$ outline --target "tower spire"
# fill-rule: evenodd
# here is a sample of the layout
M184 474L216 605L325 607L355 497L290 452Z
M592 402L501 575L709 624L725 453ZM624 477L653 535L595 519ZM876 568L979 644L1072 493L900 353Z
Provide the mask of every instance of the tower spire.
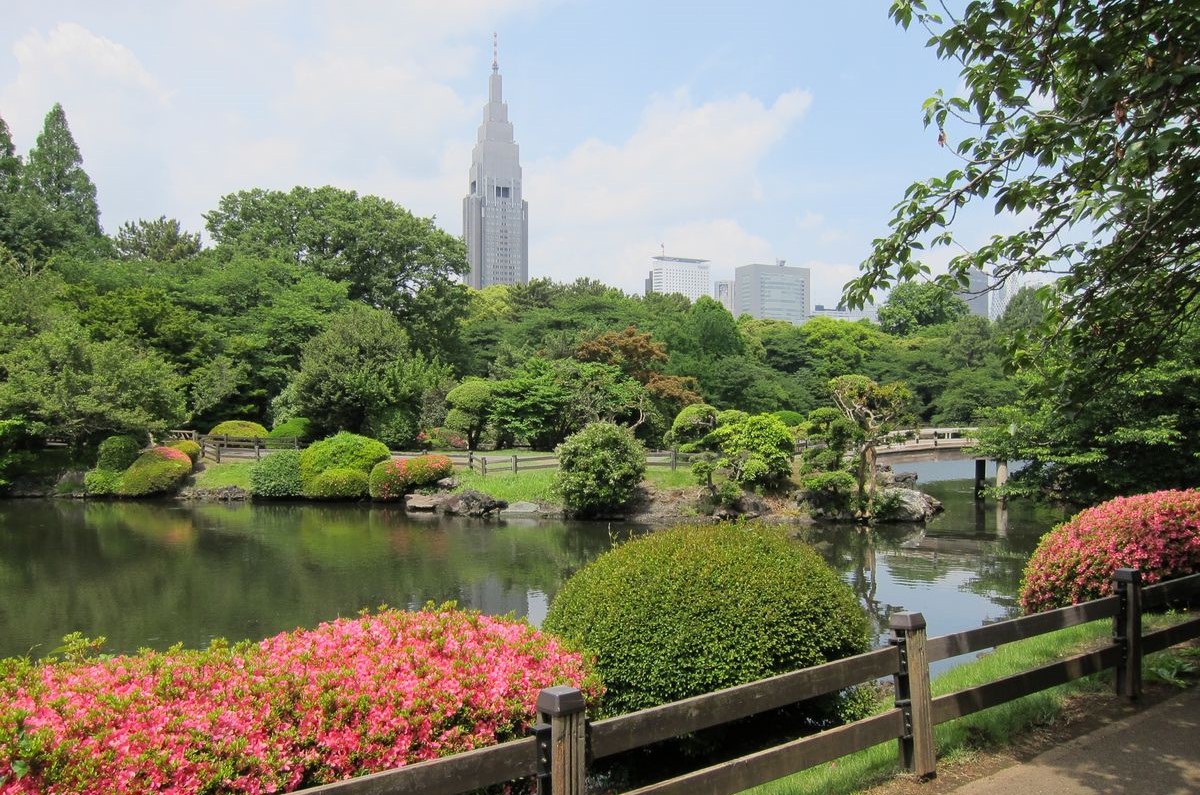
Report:
M492 70L494 73L498 72L498 37L496 32L493 32L493 59Z

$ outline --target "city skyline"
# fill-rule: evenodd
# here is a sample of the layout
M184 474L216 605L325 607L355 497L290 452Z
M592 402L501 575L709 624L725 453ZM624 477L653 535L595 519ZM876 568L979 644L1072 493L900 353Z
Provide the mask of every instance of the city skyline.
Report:
M168 215L196 232L221 196L244 189L331 185L391 199L458 236L467 166L486 93L493 30L499 31L508 101L518 119L524 196L530 202L529 276L568 281L587 275L632 293L641 292L647 256L659 251L711 259L713 279L731 279L735 266L781 259L813 270L812 302L834 305L910 182L952 169L954 157L921 122L921 102L938 88L956 89L957 71L924 48L924 34L895 27L883 8L766 2L746 10L708 8L682 13L683 4L463 0L383 6L367 3L190 1L146 6L15 0L0 36L0 110L22 155L30 149L52 104L61 101L98 194L104 228L111 234L125 221ZM965 232L981 241L1014 221L989 211L967 221Z

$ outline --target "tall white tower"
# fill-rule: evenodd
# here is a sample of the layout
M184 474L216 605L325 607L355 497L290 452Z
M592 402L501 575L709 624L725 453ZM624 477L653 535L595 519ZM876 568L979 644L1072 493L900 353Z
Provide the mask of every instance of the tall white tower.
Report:
M506 104L502 99L502 85L494 35L494 56L489 86L489 95L473 152L469 178L469 191L463 202L463 232L470 269L466 284L477 289L494 284L524 283L528 281L528 204L522 197L522 181L518 147Z

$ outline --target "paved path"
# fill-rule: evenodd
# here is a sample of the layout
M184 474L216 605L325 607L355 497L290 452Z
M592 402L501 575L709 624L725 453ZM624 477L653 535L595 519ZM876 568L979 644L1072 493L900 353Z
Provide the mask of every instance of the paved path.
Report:
M1200 792L1200 685L1182 692L1158 704L1070 741L1027 762L965 785L952 791L957 795L1192 795Z

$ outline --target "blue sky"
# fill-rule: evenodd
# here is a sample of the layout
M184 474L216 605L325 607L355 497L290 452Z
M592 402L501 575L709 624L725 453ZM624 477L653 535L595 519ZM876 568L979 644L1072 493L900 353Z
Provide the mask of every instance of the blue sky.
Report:
M712 259L714 278L729 278L735 265L779 259L813 268L814 303L832 304L892 215L890 209L911 181L951 169L951 155L922 124L920 103L937 88L955 89L958 71L924 47L925 31L898 29L887 17L888 2L756 2L751 4L566 0L453 0L405 2L285 2L281 0L209 0L205 2L10 2L0 39L0 109L22 153L31 146L52 103L61 101L99 195L104 228L113 233L123 221L167 215L198 231L221 195L238 190L330 184L390 198L458 235L470 156L487 89L493 31L498 31L505 96L521 150L530 219L530 274L568 281L585 275L639 293L652 255L660 253Z

